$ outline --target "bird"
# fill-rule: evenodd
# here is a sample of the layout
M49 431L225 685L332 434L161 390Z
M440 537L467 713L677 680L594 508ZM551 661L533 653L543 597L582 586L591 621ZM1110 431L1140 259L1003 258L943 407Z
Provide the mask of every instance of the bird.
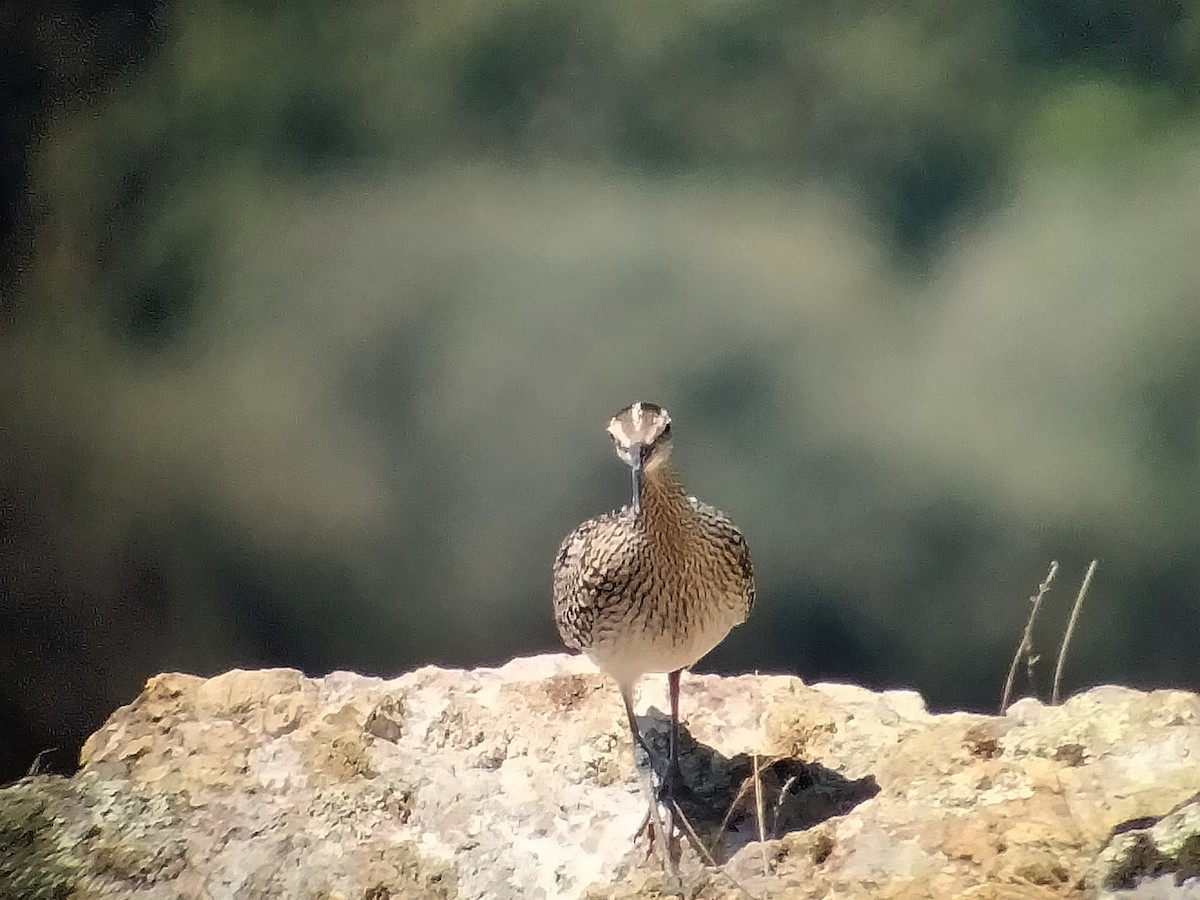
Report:
M681 782L678 759L680 673L701 659L747 618L755 599L754 573L748 545L740 531L723 512L688 495L672 462L672 420L666 408L650 402L635 402L612 417L607 428L618 457L631 469L632 501L618 510L586 520L563 539L552 567L555 622L564 644L587 655L597 667L615 681L623 701L634 743L635 765L638 746L652 759L638 725L634 707L634 688L644 675L667 673L671 713L668 761L658 798L666 800L669 814ZM648 823L658 817L652 800Z

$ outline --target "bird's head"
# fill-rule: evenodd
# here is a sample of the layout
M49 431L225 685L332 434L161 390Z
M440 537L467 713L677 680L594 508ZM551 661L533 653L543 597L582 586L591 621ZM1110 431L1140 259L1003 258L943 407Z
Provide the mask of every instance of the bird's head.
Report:
M635 512L640 512L643 479L645 474L651 473L669 459L671 448L671 420L667 410L653 403L637 402L617 413L611 420L607 429L614 442L615 449L619 457L631 468L633 480L633 505Z

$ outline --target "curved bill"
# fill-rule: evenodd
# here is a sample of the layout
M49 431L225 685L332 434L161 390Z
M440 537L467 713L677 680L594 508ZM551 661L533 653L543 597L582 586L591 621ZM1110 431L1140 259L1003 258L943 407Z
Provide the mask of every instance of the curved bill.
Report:
M641 514L641 496L644 478L644 464L647 448L645 444L632 444L629 451L632 480L633 499L632 506L635 514Z

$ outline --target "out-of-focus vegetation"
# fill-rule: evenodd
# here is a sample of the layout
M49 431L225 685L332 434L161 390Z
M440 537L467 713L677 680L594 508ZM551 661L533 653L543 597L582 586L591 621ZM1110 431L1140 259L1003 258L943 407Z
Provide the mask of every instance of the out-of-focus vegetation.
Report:
M1046 561L1061 559L1063 586L1094 556L1101 564L1068 664L1067 681L1196 685L1200 678L1200 254L1200 23L1197 2L1051 0L786 3L472 2L197 0L191 3L0 4L4 113L0 224L4 260L0 456L0 773L16 774L42 747L70 748L152 671L268 664L394 672L421 662L473 664L558 646L549 614L548 567L560 537L582 518L622 503L627 484L602 432L607 415L638 397L668 404L677 419L678 455L690 488L737 519L755 550L761 602L706 665L918 687L937 704L993 705ZM1041 650L1056 645L1070 592L1062 586L1040 617Z

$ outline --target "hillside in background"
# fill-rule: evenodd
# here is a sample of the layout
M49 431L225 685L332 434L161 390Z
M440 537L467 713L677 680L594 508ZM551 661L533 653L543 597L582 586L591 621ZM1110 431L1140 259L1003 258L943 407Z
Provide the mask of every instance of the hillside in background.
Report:
M699 2L656 10L625 2L379 4L203 0L193 3L84 3L67 11L0 2L2 119L0 389L0 735L0 778L21 773L43 748L51 767L70 768L78 742L153 672L271 664L391 673L425 662L473 665L558 646L549 611L549 565L560 538L581 519L624 502L628 484L602 430L609 414L637 398L664 403L676 418L677 454L689 489L732 514L753 548L761 597L753 615L704 665L919 689L938 706L994 707L1034 589L1052 558L1064 565L1037 631L1036 648L1050 658L1087 561L1101 560L1066 671L1069 689L1100 682L1197 687L1200 616L1200 273L1199 28L1196 3L1009 0L973 9L946 1L816 4ZM1047 692L1051 662L1022 690Z

